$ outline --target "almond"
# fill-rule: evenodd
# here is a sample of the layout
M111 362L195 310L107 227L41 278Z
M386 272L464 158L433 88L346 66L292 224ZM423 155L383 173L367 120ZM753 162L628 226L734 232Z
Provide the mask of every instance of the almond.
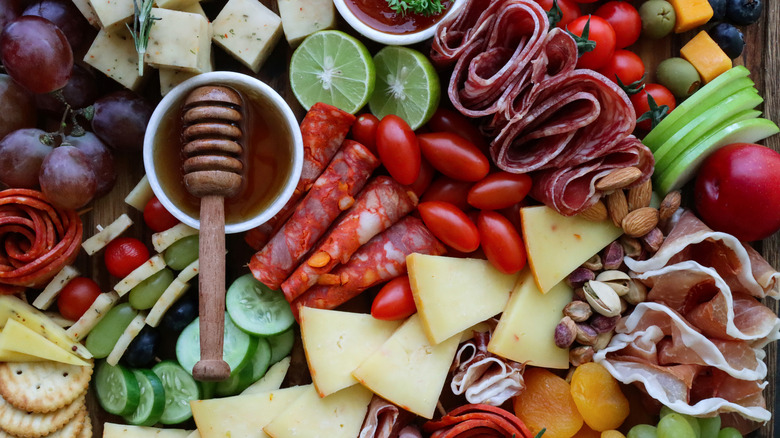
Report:
M652 183L649 179L641 184L633 187L629 189L627 198L629 211L632 211L644 207L649 207L652 195Z
M659 213L657 209L649 207L642 207L627 214L622 221L622 227L625 234L631 237L641 237L653 230L657 226L659 218Z
M664 198L659 208L660 212L660 220L665 221L672 217L676 210L680 207L681 203L681 195L680 191L674 191L667 194Z
M596 222L600 222L605 220L608 218L607 209L602 200L598 200L596 203L587 209L580 213L580 216L587 220Z
M606 204L610 217L615 225L616 226L620 227L624 218L629 212L626 196L622 190L617 190L607 195Z
M625 168L620 168L612 171L604 177L597 181L596 186L595 186L597 190L607 192L627 187L642 177L642 171L635 167L627 167Z

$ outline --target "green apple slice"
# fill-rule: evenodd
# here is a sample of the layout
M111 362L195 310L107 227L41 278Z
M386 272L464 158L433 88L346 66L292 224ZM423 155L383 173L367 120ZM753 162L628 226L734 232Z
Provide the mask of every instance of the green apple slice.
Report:
M708 108L739 90L753 85L752 81L748 78L749 70L743 66L737 66L725 72L696 92L682 103L666 117L652 130L646 136L642 142L654 151L679 129ZM738 79L745 79L734 84Z
M771 121L763 118L754 118L739 121L719 130L715 130L712 134L693 145L663 174L658 176L658 192L664 194L681 187L695 174L703 160L721 147L734 143L754 143L780 132L780 128Z
M676 132L654 152L656 163L656 168L662 171L670 166L678 156L685 152L688 146L709 133L712 129L735 115L754 108L764 101L752 87L742 90L728 97L717 104L708 108L702 113Z

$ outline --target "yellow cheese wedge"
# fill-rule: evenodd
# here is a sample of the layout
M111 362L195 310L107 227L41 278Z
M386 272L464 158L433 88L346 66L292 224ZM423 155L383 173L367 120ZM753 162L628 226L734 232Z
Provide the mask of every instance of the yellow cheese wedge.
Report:
M267 425L262 429L273 438L317 438L321 437L336 438L353 438L358 436L370 401L373 395L370 391L359 385L354 385L321 399L315 389L311 387L304 391L302 395L290 405Z
M435 408L459 342L460 333L437 345L432 345L425 334L420 317L414 314L376 351L351 373L357 380L378 395L409 411L429 419L433 416Z
M592 222L576 216L572 217L563 216L547 206L521 208L523 238L527 251L528 261L539 289L545 293L565 278L575 269L622 234L622 230L614 226L610 221Z
M291 357L287 356L273 365L268 369L263 377L248 387L241 393L241 395L263 393L280 389L291 363Z
M189 430L177 429L164 429L152 427L147 427L110 423L105 423L103 429L103 438L186 438L193 432Z
M675 12L676 20L674 30L675 33L682 33L699 27L707 23L712 17L714 12L708 0L669 0Z
M415 303L428 339L434 344L444 341L478 323L496 315L504 309L518 274L508 275L496 270L487 260L457 258L419 254L415 253L407 257L408 272Z
M24 325L14 320L8 320L3 331L2 342L0 345L0 350L7 350L37 357L48 360L75 365L84 366L88 366L88 363L50 341Z
M370 314L362 314L303 307L300 314L301 334L311 377L321 398L347 387L358 383L350 373L364 360L381 346L402 323L398 321L384 321L373 318Z
M29 362L44 361L45 359L29 355L8 350L0 348L0 362ZM3 334L0 330L0 345L4 344L3 343Z
M544 294L538 289L528 269L521 272L521 276L488 346L488 351L505 358L522 363L528 362L531 366L564 369L569 367L568 350L559 348L554 343L555 328L562 318L562 310L572 299L573 292L564 282L560 283Z
M287 388L269 392L214 399L192 401L191 406L194 419L202 438L222 438L226 437L257 438L267 438L268 436L262 429L306 392L312 390L312 385L307 385ZM301 415L308 415L311 413L303 411Z

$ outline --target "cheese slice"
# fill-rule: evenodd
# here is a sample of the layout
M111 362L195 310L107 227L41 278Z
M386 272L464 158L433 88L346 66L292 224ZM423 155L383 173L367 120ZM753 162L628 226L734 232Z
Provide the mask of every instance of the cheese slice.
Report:
M200 433L197 429L193 431L186 437L189 438L201 438L201 434Z
M56 324L63 328L67 328L75 324L75 322L65 318L61 315L55 311L48 311L43 313Z
M83 340L87 335L116 303L120 297L114 290L109 292L99 295L91 305L89 309L70 327L68 328L67 333L73 338L79 341Z
M197 234L199 231L182 223L180 223L167 230L153 234L152 237L152 243L155 250L159 253L161 253L171 245L182 238L192 235Z
M277 390L280 388L286 376L291 364L291 357L287 356L270 367L266 372L263 377L248 387L241 393L242 395L262 393Z
M193 431L179 429L166 429L110 423L106 422L103 428L103 438L187 438Z
M123 279L115 285L114 290L118 293L120 297L123 296L144 280L150 277L167 266L162 255L163 254L157 254L145 262L129 274Z
M529 263L539 290L545 293L565 278L575 269L621 235L623 230L614 226L611 221L593 222L577 216L569 217L563 216L547 206L521 208L523 239L525 243Z
M434 344L444 341L478 323L496 315L503 310L518 276L517 274L509 275L502 273L496 269L487 260L456 258L418 254L407 255L408 272L415 303L428 339Z
M352 374L358 381L383 398L409 411L429 419L432 417L460 339L460 333L436 345L431 344L425 334L420 317L414 314L402 324L383 345L363 362Z
M562 349L556 346L554 340L555 328L561 319L563 308L572 300L573 292L563 281L544 294L537 287L529 270L525 269L521 272L521 276L488 346L488 351L505 358L518 362L540 367L564 369L569 367L568 349Z
M47 309L51 306L67 283L74 278L80 275L80 273L74 266L66 265L47 285L34 301L33 306L39 309L43 310Z
M321 398L359 382L350 374L364 360L381 346L401 324L399 321L385 321L376 319L369 314L363 314L303 307L300 312L301 335L308 364L312 379Z
M300 397L311 389L311 385L305 385L254 394L214 399L192 401L191 406L195 422L202 438L223 438L227 437L256 438L268 438L267 434L262 431L264 427Z
M105 29L99 31L83 60L96 69L131 90L136 90L141 87L144 77L138 72L138 56L132 36L127 28L122 25L117 29L110 32ZM143 70L147 72L151 69L147 68ZM130 14L132 18L132 4Z
M0 350L7 350L15 352L38 357L44 359L73 365L86 366L90 365L70 352L65 350L14 319L9 319L5 325L0 345Z
M8 320L15 320L22 323L33 331L57 345L65 351L72 352L84 359L92 358L92 354L84 346L77 342L61 327L52 321L44 314L30 305L16 297L9 295L0 295L0 328L4 327Z
M115 344L113 349L106 359L107 363L115 367L133 340L141 331L145 325L146 314L142 312L135 317L126 328Z
M0 362L32 362L43 361L47 359L45 359L30 355L0 348ZM0 330L0 345L4 344L3 343L3 334Z
M197 259L191 263L179 272L177 279L184 283L188 282L196 276L199 272L199 259Z
M73 0L73 3L81 13L93 27L100 28L100 23L96 13L92 6L88 0Z
M109 243L134 224L133 221L125 214L121 214L116 220L82 243L82 247L88 255L92 255L104 248Z
M157 327L161 321L162 318L172 305L186 293L190 286L188 283L182 282L179 278L175 278L155 303L146 318L146 324L152 327Z
M271 438L305 437L352 438L358 436L370 402L373 395L370 391L359 385L353 385L321 399L314 387L308 388L301 396L267 425L263 429Z
M195 73L203 73L209 68L211 53L211 33L208 20L199 14L160 8L152 8L151 15L156 18L155 26L151 26L148 36L148 48L145 54L144 61L155 68L171 68L188 71Z
M154 194L149 183L146 174L142 178L125 198L124 201L129 205L142 212L145 208L146 204L154 197Z

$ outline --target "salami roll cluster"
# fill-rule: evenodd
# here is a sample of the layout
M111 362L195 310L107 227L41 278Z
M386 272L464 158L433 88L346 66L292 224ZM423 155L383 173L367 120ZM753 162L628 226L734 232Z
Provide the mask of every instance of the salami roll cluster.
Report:
M423 425L424 431L430 433L431 438L452 438L485 437L526 438L530 438L534 436L521 420L504 409L484 404L467 404L454 409L439 420L429 421Z
M41 192L25 189L8 189L0 192L0 293L14 293L25 287L39 288L49 282L64 266L73 262L78 254L82 238L83 230L82 223L75 211L58 209L52 206Z

